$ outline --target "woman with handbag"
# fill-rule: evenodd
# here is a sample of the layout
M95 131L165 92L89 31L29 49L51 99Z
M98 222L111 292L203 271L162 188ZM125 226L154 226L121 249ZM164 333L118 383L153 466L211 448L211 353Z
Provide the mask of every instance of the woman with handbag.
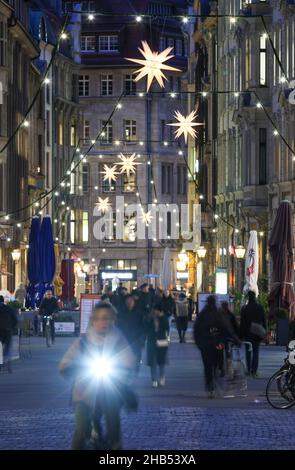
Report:
M157 389L158 385L162 387L165 385L165 365L167 361L167 356L169 341L168 342L169 328L169 322L167 317L163 312L161 304L154 305L151 313L146 323L147 337L147 364L151 369L152 386Z

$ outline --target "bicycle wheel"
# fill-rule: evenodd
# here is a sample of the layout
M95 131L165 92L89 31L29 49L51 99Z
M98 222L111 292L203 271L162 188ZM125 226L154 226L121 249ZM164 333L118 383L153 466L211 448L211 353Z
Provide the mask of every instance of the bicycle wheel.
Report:
M294 391L293 387L294 383L294 378L292 372L288 369L281 369L272 376L269 380L266 389L266 395L268 402L273 408L280 409L286 409L290 408L295 405Z
M51 345L51 334L50 327L46 326L46 334L45 332L46 339L46 343L47 347L50 347Z

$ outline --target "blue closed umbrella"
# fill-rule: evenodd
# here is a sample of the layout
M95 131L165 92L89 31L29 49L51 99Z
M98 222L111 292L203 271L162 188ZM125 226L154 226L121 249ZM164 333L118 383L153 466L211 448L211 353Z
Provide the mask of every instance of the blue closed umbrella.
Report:
M42 222L40 231L39 248L40 277L40 283L38 291L39 296L39 300L41 300L46 290L53 290L52 282L55 274L56 264L55 257L53 236L52 225L50 216L44 216Z
M31 228L29 238L28 261L28 276L29 282L28 291L27 306L35 308L35 298L37 290L37 286L40 280L39 276L40 276L39 250L40 224L39 217L32 217Z

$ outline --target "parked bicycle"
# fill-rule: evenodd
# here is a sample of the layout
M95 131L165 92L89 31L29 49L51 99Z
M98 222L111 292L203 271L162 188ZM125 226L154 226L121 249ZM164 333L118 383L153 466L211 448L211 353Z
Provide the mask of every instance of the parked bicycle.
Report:
M266 396L269 403L273 408L280 409L289 409L295 405L295 339L289 343L288 348L288 355L285 360L284 364L269 380L266 389Z

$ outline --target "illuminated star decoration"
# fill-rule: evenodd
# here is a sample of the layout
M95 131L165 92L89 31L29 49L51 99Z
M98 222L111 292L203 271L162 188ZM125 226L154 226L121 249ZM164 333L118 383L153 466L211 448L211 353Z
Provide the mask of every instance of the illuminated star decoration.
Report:
M111 207L111 203L110 202L109 197L104 198L98 197L98 201L95 205L98 209L99 210L103 213L107 212L109 211Z
M153 217L151 214L151 211L146 212L146 213L143 211L141 216L140 217L142 221L143 222L144 222L147 227L152 221Z
M197 132L193 127L205 125L202 123L193 122L195 118L196 120L197 115L196 111L192 111L189 115L185 116L182 115L179 111L175 111L174 117L179 121L176 123L171 123L167 125L178 127L178 128L175 132L175 137L178 138L183 134L184 135L185 143L187 143L188 135L190 135L193 137L197 137Z
M162 89L164 85L163 79L168 80L162 71L162 70L177 71L181 71L178 69L163 63L175 56L173 55L169 55L173 48L174 47L168 47L163 51L159 53L151 50L151 49L146 41L142 41L142 45L143 49L138 48L142 55L143 55L144 59L137 59L127 58L125 59L136 63L143 66L140 69L134 72L138 74L134 81L138 81L147 75L147 90L148 92L154 78L156 79Z
M129 178L131 173L135 173L136 165L137 165L141 164L139 162L135 162L136 156L136 155L134 152L131 156L127 157L125 156L121 153L118 158L121 160L121 161L116 164L121 165L121 170L120 168L121 173L127 172L126 173L128 178Z
M103 179L104 181L108 181L111 186L112 182L112 181L116 181L118 173L116 170L117 170L117 166L115 165L112 167L107 166L109 165L104 164L104 169L101 173L104 175Z

